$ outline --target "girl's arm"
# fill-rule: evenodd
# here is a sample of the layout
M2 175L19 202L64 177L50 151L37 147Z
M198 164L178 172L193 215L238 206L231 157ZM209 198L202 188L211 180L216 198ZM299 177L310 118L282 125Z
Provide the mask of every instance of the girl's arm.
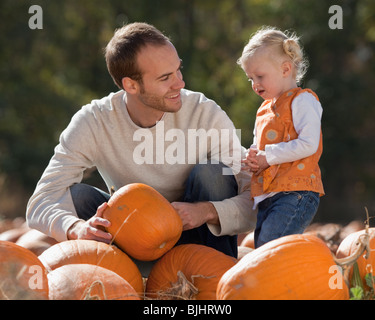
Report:
M265 150L265 154L268 165L274 165L288 162L292 162L309 156L315 153L318 148L320 140L321 126L322 108L320 103L311 93L305 92L295 98L292 103L292 108L293 124L298 135L297 139L292 140L288 142L283 142L275 144L266 145Z

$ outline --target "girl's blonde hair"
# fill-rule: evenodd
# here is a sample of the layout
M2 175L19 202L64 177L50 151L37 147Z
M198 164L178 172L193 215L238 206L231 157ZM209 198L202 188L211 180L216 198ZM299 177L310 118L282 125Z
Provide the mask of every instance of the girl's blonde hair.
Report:
M263 27L254 34L250 39L248 43L244 48L241 56L237 62L243 69L248 58L252 56L258 49L268 47L274 47L276 53L289 57L294 66L295 71L294 75L298 84L302 80L307 70L308 62L299 43L299 37L294 33L283 32L273 27Z

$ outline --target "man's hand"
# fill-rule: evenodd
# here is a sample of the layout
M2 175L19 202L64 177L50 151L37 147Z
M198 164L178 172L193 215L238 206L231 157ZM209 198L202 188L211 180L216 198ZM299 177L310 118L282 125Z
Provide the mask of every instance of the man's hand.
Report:
M171 203L179 215L182 221L183 225L183 230L188 230L199 227L205 223L207 223L219 225L220 223L217 212L215 208L212 203L208 202L189 203L185 202L173 202Z
M106 207L107 207L107 203L103 203L102 205L98 207L96 214L87 221L81 220L78 221L71 226L67 233L68 240L79 239L96 240L101 242L110 243L112 238L111 234L104 231L106 227L110 227L110 221L103 218L103 213Z

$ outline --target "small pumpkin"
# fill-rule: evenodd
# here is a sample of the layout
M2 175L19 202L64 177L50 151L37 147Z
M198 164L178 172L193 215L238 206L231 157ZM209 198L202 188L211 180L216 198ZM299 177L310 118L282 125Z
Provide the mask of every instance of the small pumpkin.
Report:
M112 223L106 230L112 234L115 244L128 254L136 259L144 261L149 261L156 260L173 247L181 236L182 230L182 222L178 214L169 202L158 192L153 188L147 185L139 183L133 183L125 186L116 191L108 201L108 205L103 214L103 217Z
M253 231L249 233L243 238L243 239L240 244L240 246L245 247L251 248L253 249L255 248L254 239L254 231Z
M165 254L153 267L147 280L146 289L146 295L151 298L170 300L179 299L216 300L216 287L222 275L229 269L234 266L237 260L215 249L203 245L193 244L184 244L175 247Z
M0 241L0 257L1 261L0 266L0 299L21 300L43 300L48 299L48 282L46 274L46 269L35 254L29 250L9 241Z
M249 247L243 246L238 246L238 252L237 259L239 260L241 259L245 256L250 252L254 250L254 249Z
M144 290L143 285L143 280L140 271L133 261L123 252L115 246L92 240L81 240L70 240L61 242L54 245L43 252L39 257L40 260L46 268L50 271L67 264L90 264L100 266L110 270L116 273L129 282L129 283L141 296Z
M17 239L16 244L28 249L37 255L39 255L48 248L57 243L58 242L54 239L39 231L34 229L30 229L30 230L23 234L21 237Z
M249 300L253 299L262 300L312 300L316 299L331 300L349 299L349 291L343 277L337 276L339 271L329 249L323 241L314 235L290 235L269 242L249 253L223 275L217 287L217 298L223 300ZM342 279L340 284L335 284L335 278Z
M24 226L20 226L22 227L13 228L5 231L0 234L0 241L5 241L14 242L14 243L24 234L30 229Z
M375 273L375 254L370 250L375 248L375 228L368 228L369 242L370 252L364 253L359 256L356 261L358 266L359 273L365 288L368 288L367 284L366 286L365 275L372 270L373 276ZM336 253L336 257L340 260L354 255L362 244L362 240L367 230L365 229L352 233L345 237L339 246ZM352 276L353 272L351 269L349 277L350 283Z
M60 267L48 273L49 295L49 300L141 300L131 285L123 278L114 272L105 268L99 266L87 264L68 264Z

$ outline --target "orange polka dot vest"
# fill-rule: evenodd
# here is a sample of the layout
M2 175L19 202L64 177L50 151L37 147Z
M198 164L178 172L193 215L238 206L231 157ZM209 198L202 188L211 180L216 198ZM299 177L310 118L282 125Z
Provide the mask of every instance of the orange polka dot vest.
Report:
M251 193L252 197L258 196L270 192L293 191L313 191L318 193L322 196L324 192L319 165L318 162L322 153L322 134L321 132L319 147L315 154L297 161L279 164L280 165L272 165L257 176L253 174L251 182ZM271 100L265 100L257 111L256 129L257 135L257 146L258 150L265 150L265 145L283 142L287 142L298 137L293 124L292 113L291 107L293 99L303 92L309 92L315 96L319 102L317 95L309 89L296 88L286 92L280 96L273 105Z

